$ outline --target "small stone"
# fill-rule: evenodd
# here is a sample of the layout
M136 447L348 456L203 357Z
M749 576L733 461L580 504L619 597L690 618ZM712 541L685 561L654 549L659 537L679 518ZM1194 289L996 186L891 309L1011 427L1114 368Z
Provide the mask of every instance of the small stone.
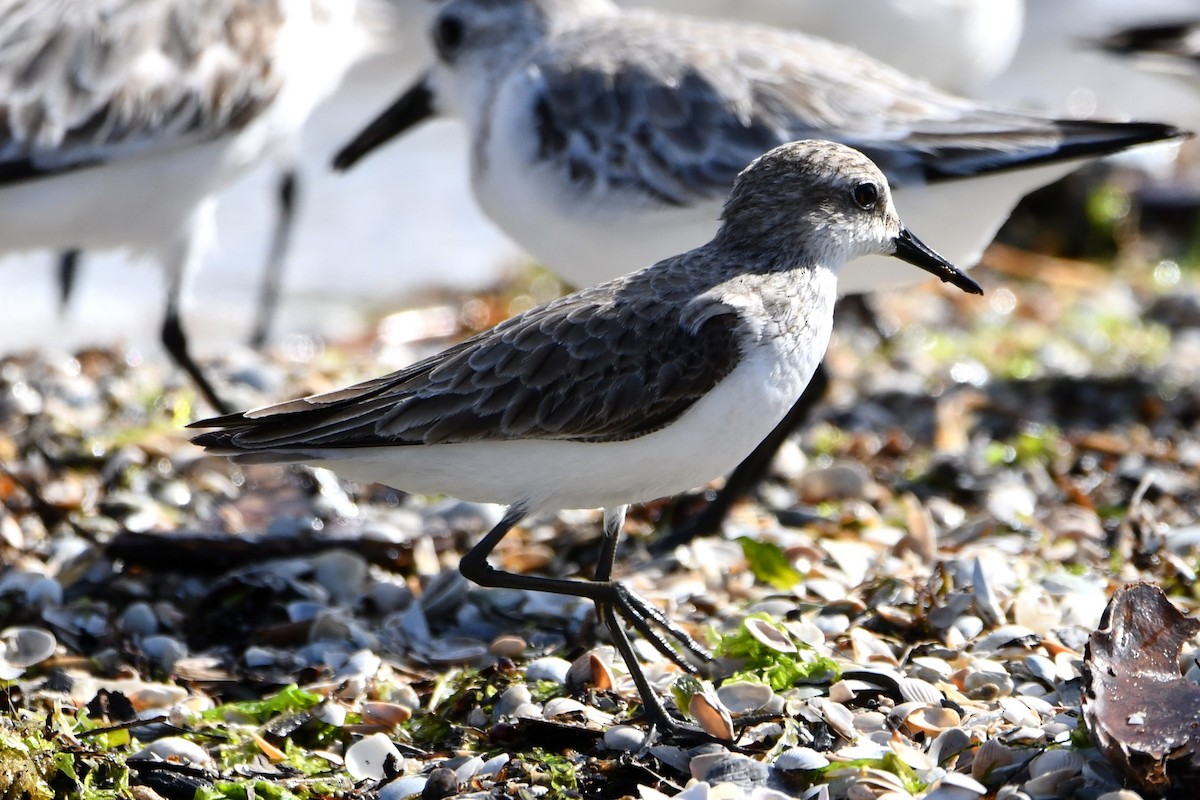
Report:
M362 595L368 572L367 562L361 555L344 550L330 550L314 558L313 565L316 581L329 592L330 597L337 603L348 604L356 602Z
M123 632L131 636L150 636L158 630L158 620L151 606L147 603L138 601L130 604L122 613L117 622L118 628Z
M526 680L531 683L544 680L562 685L567 682L568 673L571 668L571 663L562 658L554 657L543 657L530 662L526 668Z
M811 469L802 474L796 482L796 490L806 504L814 504L839 500L856 499L864 497L870 484L870 475L861 463L854 461L843 461L824 468Z
M455 771L444 767L435 768L429 775L427 782L421 794L421 800L441 800L456 793L458 788L458 780Z
M142 650L149 658L155 662L162 671L170 672L178 661L187 655L187 649L185 645L172 637L161 635L147 637L142 643Z
M428 777L421 775L403 777L388 784L381 788L378 793L378 800L405 800L411 797L421 795L427 783Z
M518 658L523 655L527 647L526 642L520 636L506 635L494 639L489 646L489 652L497 656L513 659Z
M642 729L634 726L624 725L616 725L606 730L603 737L604 744L607 749L619 752L637 752L646 744L646 732Z

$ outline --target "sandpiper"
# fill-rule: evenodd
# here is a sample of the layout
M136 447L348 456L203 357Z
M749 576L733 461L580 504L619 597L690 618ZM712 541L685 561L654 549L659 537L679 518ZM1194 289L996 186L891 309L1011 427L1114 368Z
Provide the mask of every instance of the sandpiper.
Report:
M864 151L884 169L913 228L924 231L953 263L973 265L1021 196L1102 154L1179 134L1170 125L1053 119L984 105L945 93L853 50L810 36L760 26L641 11L623 11L608 0L447 0L431 16L430 29L437 56L433 69L336 155L335 165L344 169L400 132L437 113L459 116L469 129L473 192L487 215L528 252L576 286L588 286L705 242L716 231L721 202L739 170L759 154L786 141L816 136L840 141ZM803 420L824 382L824 372L748 464L730 477L719 498L687 532L707 532L718 526L732 500L755 483L780 443ZM852 294L915 282L920 276L877 255L848 263L839 283L841 293Z
M380 145L432 115L447 114L462 118L469 131L473 191L488 216L532 255L576 286L592 285L707 241L716 229L721 204L739 170L770 147L805 137L829 138L863 150L883 168L915 228L928 231L951 261L971 267L1021 196L1094 158L1140 143L1179 136L1171 125L1056 119L984 105L934 89L852 49L798 33L761 26L620 9L608 0L449 0L439 6L430 28L438 59L429 72L337 154L334 165L345 170ZM915 282L918 277L875 256L853 261L843 273L840 290L847 295Z
M462 574L480 585L544 591L590 599L627 665L652 721L671 730L679 727L650 687L632 651L621 617L681 667L689 664L664 637L703 658L705 650L652 606L609 577L627 505L684 491L727 471L745 457L790 408L822 359L830 335L839 273L849 260L871 253L899 257L970 293L982 292L976 283L914 237L899 221L885 176L865 155L829 141L803 141L778 147L757 159L739 176L722 213L722 224L711 242L637 272L536 307L406 369L338 391L195 423L195 427L217 428L193 440L210 451L246 462L305 462L330 468L346 476L420 493L440 493L508 506L503 519L461 561ZM489 566L487 557L509 530L530 515L558 509L604 507L604 535L596 581L514 575Z
M190 355L179 315L182 294L202 251L217 190L290 141L317 101L334 89L346 67L364 49L365 41L354 21L355 1L153 0L135 3L92 0L38 3L8 1L0 9L0 253L49 248L61 251L127 248L159 260L167 274L167 306L161 335L168 351L215 407L222 407L216 392Z

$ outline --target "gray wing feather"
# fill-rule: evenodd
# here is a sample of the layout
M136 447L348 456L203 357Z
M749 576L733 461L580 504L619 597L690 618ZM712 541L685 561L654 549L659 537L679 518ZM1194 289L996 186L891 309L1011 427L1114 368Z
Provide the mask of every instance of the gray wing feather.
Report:
M532 111L537 120L539 158L559 162L585 194L602 181L608 190L628 190L668 206L687 206L724 197L738 172L758 155L785 142L812 137L834 139L863 150L883 168L893 186L957 178L1051 159L1111 152L1134 143L1172 135L1167 126L1137 126L1101 122L1063 121L982 106L942 92L848 48L800 34L747 25L734 25L630 11L562 34L534 53L520 74L530 83Z
M717 313L692 331L677 316L662 316L649 298L606 294L594 290L573 295L515 318L431 358L390 375L336 392L299 400L242 415L232 415L202 422L197 426L224 428L195 438L197 443L224 451L248 452L293 449L336 448L521 439L552 439L601 442L628 439L654 432L673 421L733 370L739 359L735 313Z
M272 45L283 19L277 0L250 2L227 0L148 2L136 0L0 0L0 184L224 135L245 126L274 100L280 81L271 69Z

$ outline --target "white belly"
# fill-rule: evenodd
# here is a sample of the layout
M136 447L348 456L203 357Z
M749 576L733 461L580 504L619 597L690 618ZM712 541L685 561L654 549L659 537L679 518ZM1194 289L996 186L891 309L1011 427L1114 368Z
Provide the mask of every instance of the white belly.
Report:
M504 504L523 503L532 513L565 508L610 507L668 496L693 488L724 474L740 463L786 414L806 386L825 351L830 333L831 312L811 314L814 325L804 348L789 340L776 340L757 347L723 381L668 428L632 440L604 443L529 440L336 451L318 464L347 477L386 484L405 491L428 494L447 494L466 500Z

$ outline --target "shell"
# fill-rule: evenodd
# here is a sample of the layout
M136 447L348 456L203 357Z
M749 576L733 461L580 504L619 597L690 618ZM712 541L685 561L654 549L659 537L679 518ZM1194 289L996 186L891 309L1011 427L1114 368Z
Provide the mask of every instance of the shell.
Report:
M825 756L815 750L805 747L796 747L785 751L778 756L774 763L775 767L786 772L815 770L828 766L830 762Z
M57 641L53 634L46 630L36 627L10 627L0 633L0 661L12 667L22 670L46 660L53 655L57 646Z
M926 706L911 713L905 721L906 726L926 734L935 735L945 730L957 727L961 724L961 717L954 709L931 706Z
M762 709L771 701L775 693L767 684L742 681L737 681L724 684L717 691L717 696L724 707L731 713L735 715L747 714Z
M1036 777L1064 770L1071 770L1072 774L1076 773L1081 770L1086 760L1077 752L1064 749L1053 749L1040 754L1031 760L1028 767L1031 776Z
M156 760L189 765L201 765L211 763L212 759L204 749L198 745L180 737L164 737L153 742L131 756L128 760Z
M918 678L904 678L899 681L899 690L902 697L905 701L917 701L933 705L940 704L945 696L936 686Z
M402 756L389 737L382 733L375 733L352 744L345 751L345 768L356 781L368 778L378 781L384 778L386 765L390 759L395 759L395 763L403 764Z
M734 732L732 720L728 710L723 707L719 699L708 691L701 691L692 695L688 705L688 712L707 733L719 739L732 741L734 737Z
M543 711L544 718L549 719L561 716L575 714L586 714L588 707L581 702L572 698L566 697L557 697L546 702Z
M987 739L977 750L971 766L972 776L976 779L982 781L994 770L1008 766L1014 762L1013 750L998 739Z
M602 691L609 690L615 686L616 681L608 660L595 649L582 655L571 664L566 676L566 685L575 688L587 686L592 686Z
M848 708L838 703L832 702L825 698L814 698L810 702L820 713L824 720L836 734L848 741L853 742L857 739L857 731L854 726L854 715Z
M373 725L391 729L407 721L412 715L412 710L400 704L375 701L369 701L361 704L360 713L363 724Z
M780 631L773 624L758 618L747 618L742 624L754 639L769 648L778 652L789 653L797 653L797 648L788 635Z

